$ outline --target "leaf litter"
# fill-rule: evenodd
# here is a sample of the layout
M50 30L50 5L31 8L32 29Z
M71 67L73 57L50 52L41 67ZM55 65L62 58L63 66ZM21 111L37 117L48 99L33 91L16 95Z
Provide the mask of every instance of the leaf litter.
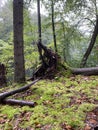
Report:
M98 106L97 108L98 102L98 77L90 76L72 76L67 78L62 77L55 80L50 81L48 80L42 81L33 87L29 90L20 94L17 94L12 97L13 98L31 100L38 102L38 103L37 107L33 108L25 107L13 106L12 109L14 109L18 108L18 113L14 113L9 119L9 113L3 110L4 106L1 105L0 112L0 130L98 130ZM83 118L78 117L78 115L74 115L74 113L78 113L81 109L83 109L81 115L84 114ZM78 121L78 118L84 122L83 125L79 126L79 124L82 121ZM91 108L89 108L89 107L91 103ZM5 107L7 110L8 105L7 107ZM39 107L41 106L42 108Z

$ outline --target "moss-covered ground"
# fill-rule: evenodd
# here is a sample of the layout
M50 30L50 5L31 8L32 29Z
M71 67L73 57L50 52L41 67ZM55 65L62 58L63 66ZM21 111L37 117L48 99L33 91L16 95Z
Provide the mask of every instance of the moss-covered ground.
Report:
M97 107L98 99L98 76L92 76L86 77L88 76L83 76L77 75L79 76L72 76L74 75L66 77L64 76L55 77L55 79L51 80L42 80L37 83L31 87L28 91L15 95L11 98L26 100L27 101L32 101L37 102L37 104L34 108L32 107L24 106L22 107L18 106L0 105L0 130L84 130L85 124L86 126L85 121L87 113ZM19 88L19 84L15 87L13 87L0 89L0 92L6 91L17 88L18 85Z

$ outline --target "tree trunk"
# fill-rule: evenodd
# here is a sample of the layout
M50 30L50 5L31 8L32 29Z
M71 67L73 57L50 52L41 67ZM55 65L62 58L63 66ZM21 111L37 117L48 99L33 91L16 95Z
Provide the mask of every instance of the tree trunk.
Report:
M4 64L1 64L0 62L0 89L1 87L1 86L5 85L7 83L6 78L6 70Z
M17 82L24 82L25 80L25 72L24 57L24 48L23 33L23 0L13 0L13 20L14 36L14 63L15 67L14 76L14 81Z
M71 70L73 74L77 74L78 76L78 74L83 75L89 75L87 76L94 75L98 75L98 67L92 67L90 68L71 68Z
M66 45L64 44L63 51L63 55L65 63L66 61L66 53L65 52L67 49ZM60 23L62 24L63 33L64 37L63 35L64 39L64 43L65 42L66 38L65 33L65 29L64 22Z
M52 16L52 24L53 36L54 44L55 52L57 52L57 48L56 37L55 29L54 16L54 4L53 0L51 0L52 3L51 4Z
M98 15L96 19L96 24L94 30L90 43L85 54L84 55L80 65L80 67L84 67L86 64L88 58L92 50L96 40L96 38L98 34Z
M44 60L42 54L42 48L40 48L40 44L42 44L42 40L41 31L41 20L40 7L40 0L37 0L37 5L38 19L38 42L37 47L38 45L38 50L40 57L41 60L44 65Z
M40 0L37 0L37 6L38 18L38 40L41 44L41 39L42 41L41 36L41 21L40 8Z

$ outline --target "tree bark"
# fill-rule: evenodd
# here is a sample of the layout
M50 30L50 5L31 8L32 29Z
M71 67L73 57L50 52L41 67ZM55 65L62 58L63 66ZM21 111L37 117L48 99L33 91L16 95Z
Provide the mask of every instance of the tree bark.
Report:
M98 67L92 67L90 68L71 68L71 70L73 74L77 74L78 76L78 74L83 75L88 75L86 76L94 75L98 75Z
M54 4L53 0L51 0L52 3L51 4L52 16L52 24L53 36L54 44L55 52L57 52L57 48L56 37L55 29L54 16Z
M38 104L36 102L32 102L20 100L10 99L5 99L0 103L5 104L14 105L27 106L25 105L32 107L34 107Z
M41 20L40 7L40 0L37 0L37 6L38 18L38 39L41 44L41 39L42 41L41 36Z
M64 61L67 62L66 57L66 53L65 52L68 48L67 49L66 44L64 44L63 51L63 53ZM62 24L62 26L64 37L63 35L64 38L64 42L66 40L65 31L65 29L64 22L60 23Z
M4 64L1 64L0 62L0 89L1 87L1 86L6 85L7 81L6 80L6 70Z
M14 64L15 68L14 75L14 81L17 82L24 82L25 80L25 72L24 57L24 48L23 33L23 0L13 0L13 20L14 36Z
M1 102L7 97L14 95L14 94L22 92L27 90L33 85L41 79L41 78L34 80L33 82L27 85L15 90L13 90L9 92L5 92L0 94L0 102Z
M38 50L40 57L41 60L44 65L44 60L42 54L42 48L39 46L42 44L42 40L41 27L41 19L40 6L40 0L37 0L37 5L38 19L38 45L37 43Z
M86 64L88 58L92 50L96 40L96 38L98 34L98 15L96 19L96 24L94 30L91 40L86 52L83 57L81 62L80 67L84 67Z

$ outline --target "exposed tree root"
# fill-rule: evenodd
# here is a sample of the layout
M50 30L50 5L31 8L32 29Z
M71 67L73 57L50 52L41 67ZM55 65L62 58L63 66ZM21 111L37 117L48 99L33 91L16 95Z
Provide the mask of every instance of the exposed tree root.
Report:
M57 66L59 58L60 58L57 53L54 53L53 50L47 48L47 47L40 43L39 45L38 43L38 48L41 60L42 61L40 67L34 72L32 77L31 80L33 80L37 78L42 76L43 77L48 78L46 77L51 78L52 75L52 78L54 74L57 69Z
M39 53L41 58L41 62L42 61L40 66L33 74L32 78L29 79L32 80L33 80L39 77L43 76L44 78L48 78L50 79L54 77L58 72L58 66L61 66L59 67L63 68L64 71L68 71L67 70L71 72L73 74L79 75L77 74L84 75L89 75L87 76L94 75L98 75L98 67L84 68L73 68L69 67L66 63L65 65L62 63L60 62L62 62L60 56L58 56L58 54L54 52L50 49L49 49L45 46L43 44L39 43L38 46ZM60 70L62 71L62 69Z
M58 57L58 54L53 52L52 50L47 48L47 47L40 43L39 45L38 43L38 47L40 51L40 55L42 62L40 66L35 72L32 77L31 80L33 80L39 77L44 76L46 78L50 78L48 79L52 78L57 74L58 70L58 66L60 66L65 71L69 70L72 74L74 74L79 75L77 74L84 75L89 75L87 76L94 75L98 75L98 67L84 68L72 68L67 66L67 64L63 65L65 64L61 63L61 59L59 55Z

